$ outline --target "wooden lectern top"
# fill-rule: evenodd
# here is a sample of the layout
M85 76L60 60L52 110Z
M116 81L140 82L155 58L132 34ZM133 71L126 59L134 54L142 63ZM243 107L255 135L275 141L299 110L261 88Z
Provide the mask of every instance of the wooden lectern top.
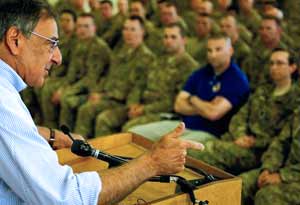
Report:
M201 161L188 157L187 158L187 164L196 168L200 168L206 172L219 178L220 180L199 186L194 192L197 199L202 200L208 200L210 205L240 205L241 197L241 179L234 176L214 167L208 165ZM118 204L121 205L141 205L145 204L158 205L188 205L192 204L187 194L180 192L176 193L176 183L146 182L126 198ZM143 137L128 133L123 133L90 140L89 142L94 148L99 149L113 155L116 155L124 157L130 157L134 158L139 156L152 146L152 142ZM108 168L108 163L90 157L84 158L75 155L68 149L57 150L58 157L61 164L67 164L71 166L75 172L94 171ZM176 175L183 177L188 180L203 178L204 176L190 169L186 169L182 172Z

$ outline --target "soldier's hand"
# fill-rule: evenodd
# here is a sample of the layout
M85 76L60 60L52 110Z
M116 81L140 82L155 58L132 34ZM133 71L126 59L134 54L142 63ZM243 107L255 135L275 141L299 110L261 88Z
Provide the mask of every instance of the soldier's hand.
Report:
M60 103L60 99L62 94L62 90L60 89L58 90L57 91L53 93L51 100L51 102L55 105L61 104Z
M140 104L134 104L129 107L128 115L129 119L131 119L139 116L143 114L144 110L144 106Z
M257 184L260 189L263 185L266 178L266 175L267 177L270 173L269 170L263 170L265 171L261 172L258 178Z
M185 128L184 123L180 123L178 127L168 134L164 136L154 145L149 153L153 163L153 165L157 175L178 173L184 169L185 160L187 152L187 149L191 148L196 149L203 150L204 146L203 144L185 140L178 139L183 132Z
M250 148L255 145L255 138L252 136L244 136L240 137L234 141L235 144L241 147L246 148Z
M94 104L98 103L99 102L100 102L102 95L102 94L94 92L90 94L88 98L88 101Z
M282 182L281 178L279 173L270 173L270 172L266 170L264 171L263 171L259 177L258 182L258 187L261 188L267 185L274 184L278 184Z

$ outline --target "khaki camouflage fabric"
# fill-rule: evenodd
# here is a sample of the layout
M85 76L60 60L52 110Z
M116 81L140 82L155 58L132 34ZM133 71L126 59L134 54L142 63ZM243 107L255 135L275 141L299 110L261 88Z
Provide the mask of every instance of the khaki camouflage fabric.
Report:
M82 105L78 110L77 119L75 127L75 132L84 135L82 136L94 137L94 122L97 114L105 110L122 106L125 104L127 96L134 85L142 83L145 79L148 71L148 66L153 62L155 57L151 51L143 44L136 49L130 48L125 45L119 50L113 53L113 60L107 77L104 82L98 85L94 90L94 92L100 92L103 96L98 103L94 103L88 102Z
M229 126L229 132L224 134L220 140L208 143L204 152L196 152L192 153L195 157L215 166L236 174L258 167L261 155L272 141L280 132L289 116L293 113L294 109L299 106L299 94L300 94L298 85L293 85L287 93L281 96L273 96L274 85L266 85L261 87L252 95L251 95L249 100L232 119ZM237 138L248 135L255 136L255 146L249 149L239 147L232 142Z

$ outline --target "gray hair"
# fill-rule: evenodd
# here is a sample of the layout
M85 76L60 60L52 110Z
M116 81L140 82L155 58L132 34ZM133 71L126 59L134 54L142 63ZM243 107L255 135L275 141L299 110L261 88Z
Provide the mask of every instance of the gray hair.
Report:
M54 13L48 4L45 0L1 0L0 3L0 41L2 41L8 29L13 26L17 27L25 36L29 37L31 33L30 33L35 27L40 18L56 18Z

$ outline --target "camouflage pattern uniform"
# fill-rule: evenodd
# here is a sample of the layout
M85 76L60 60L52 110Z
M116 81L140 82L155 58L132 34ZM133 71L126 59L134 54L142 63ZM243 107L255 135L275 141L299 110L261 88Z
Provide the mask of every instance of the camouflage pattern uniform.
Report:
M245 42L243 39L239 38L236 42L233 42L233 44L234 52L233 57L238 65L241 67L242 67L242 64L246 57L250 55L251 54L251 50L249 46Z
M60 49L62 56L62 64L57 68L52 69L49 75L51 75L45 81L44 86L41 88L40 93L40 102L41 110L43 117L43 125L54 128L58 125L57 123L58 107L50 103L53 92L55 92L63 83L66 75L68 71L69 66L71 62L71 56L72 51L75 46L77 41L75 35L72 35L71 38L67 38L67 37L62 35L60 39Z
M101 39L97 37L95 37L87 41L88 48L85 54L77 57L76 62L81 61L82 68L78 68L77 73L72 73L76 75L83 72L82 77L77 79L79 81L73 83L69 82L73 85L68 85L65 88L61 97L60 104L61 108L60 113L60 117L59 121L60 125L64 124L68 126L72 130L74 126L75 117L77 108L86 101L88 93L94 88L95 88L97 83L104 79L108 69L109 69L111 51L107 44ZM71 71L76 72L76 69Z
M123 126L123 130L126 131L131 127L138 124L144 124L152 121L156 121L160 120L159 112L171 112L173 109L173 104L175 96L180 89L184 82L194 69L195 70L198 66L197 62L187 53L183 53L180 57L172 55L164 55L152 64L151 68L149 71L147 79L142 86L137 86L132 89L127 99L127 105L140 104L144 106L144 111L143 115L130 120ZM123 121L119 121L118 125L115 121L109 121L111 114L116 111L112 109L102 113L97 117L96 126L96 135L103 135L113 133L114 129L119 127L128 120L127 115L128 109L123 109L122 117ZM122 115L121 114L121 110L117 111Z
M299 95L299 85L293 85L287 93L281 96L273 96L274 85L266 85L261 87L251 96L249 100L232 119L229 126L229 132L224 134L221 139L213 142L208 142L204 152L193 152L192 155L208 163L236 174L255 168L259 165L261 155L266 149L272 140L278 135L285 124L287 117L291 115L296 107L299 105L299 97L294 97ZM255 144L252 148L248 149L237 146L233 141L243 136L247 136L248 135L255 136Z
M261 26L261 21L262 19L258 12L254 9L251 12L251 14L246 16L247 15L240 14L237 16L238 22L239 22L244 25L245 25L247 29L254 33L256 33L258 31L260 24Z
M103 94L100 101L98 103L94 103L88 102L82 105L78 110L77 119L75 128L75 132L90 137L94 136L93 130L94 126L94 121L98 113L102 112L103 110L108 109L119 107L123 107L127 96L133 86L142 82L145 80L150 63L154 61L154 56L152 52L143 44L136 48L137 49L129 48L125 45L119 50L114 53L112 58L113 60L110 68L109 73L103 84L98 85L95 91ZM114 119L114 116L109 116L113 119Z
M202 67L206 65L207 63L207 51L206 46L207 48L207 43L208 37L201 38L195 37L191 38L188 38L187 40L186 47L186 51L199 63L199 67Z
M101 35L102 38L108 43L111 48L114 48L120 40L122 35L122 30L124 23L127 18L128 17L124 15L120 13L112 17L111 24L112 24L108 30Z
M300 154L300 142L299 138L300 134L300 113L298 109L289 119L279 135L271 144L266 152L262 155L262 165L260 169L252 170L241 175L243 182L243 192L244 204L250 203L254 200L256 205L275 204L285 205L296 204L300 203L300 162L299 158ZM268 170L272 173L279 173L282 183L275 185L268 185L258 190L257 184L258 178L262 170Z

